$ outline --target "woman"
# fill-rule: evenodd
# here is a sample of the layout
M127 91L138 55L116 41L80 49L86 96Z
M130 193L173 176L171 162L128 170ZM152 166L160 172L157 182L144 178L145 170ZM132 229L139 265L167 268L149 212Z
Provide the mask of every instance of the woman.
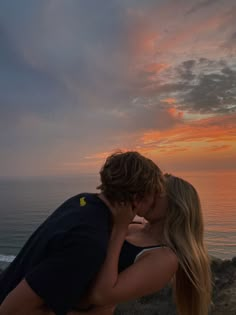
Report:
M193 186L183 179L166 174L166 194L157 197L155 206L144 215L147 222L128 224L135 214L132 208L127 205L119 205L119 211L114 224L106 259L100 272L87 298L87 302L98 306L87 312L71 312L67 315L97 314L102 315L114 314L112 305L128 300L133 299L156 292L171 282L174 292L177 309L180 315L207 315L211 300L211 276L209 259L203 240L203 220L200 202L197 192ZM130 213L131 218L127 219L127 209Z

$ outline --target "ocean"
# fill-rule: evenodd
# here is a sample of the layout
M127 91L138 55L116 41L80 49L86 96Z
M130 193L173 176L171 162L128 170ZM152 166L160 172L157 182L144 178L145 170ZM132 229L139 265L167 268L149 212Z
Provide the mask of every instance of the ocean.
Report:
M40 177L24 178L0 178L0 268L4 269L14 258L31 234L40 224L52 212L64 201L72 196L82 192L97 192L96 187L99 183L99 178L95 175L82 175L74 177L52 177L44 178ZM199 172L176 174L190 182L195 186L199 193L202 204L205 224L205 239L210 254L223 259L229 259L236 256L236 171L232 172Z

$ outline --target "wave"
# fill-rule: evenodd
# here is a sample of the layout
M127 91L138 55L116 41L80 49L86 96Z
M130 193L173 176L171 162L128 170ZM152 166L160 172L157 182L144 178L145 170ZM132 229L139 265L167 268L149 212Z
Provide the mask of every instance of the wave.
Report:
M0 253L0 262L8 262L9 263L13 261L15 257L16 256L10 255L1 255Z

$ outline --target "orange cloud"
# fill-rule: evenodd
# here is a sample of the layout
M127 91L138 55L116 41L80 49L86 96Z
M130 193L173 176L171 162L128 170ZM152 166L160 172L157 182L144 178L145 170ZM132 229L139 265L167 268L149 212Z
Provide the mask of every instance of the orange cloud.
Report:
M232 145L219 145L217 146L210 147L209 146L208 151L214 151L212 152L219 151L226 151L228 149L232 148Z
M184 113L182 111L178 111L175 107L172 107L167 110L168 112L172 117L183 118Z
M161 51L168 51L173 48L177 46L180 46L180 44L189 40L193 41L193 35L194 33L194 38L200 34L204 34L211 31L216 31L220 25L224 23L225 19L225 17L218 15L204 21L199 22L194 24L194 23L187 27L184 24L184 28L179 30L170 37L168 37L162 41L158 43L158 50Z
M130 42L131 50L134 55L139 56L145 54L150 54L154 52L155 50L155 44L158 38L158 36L157 32L146 29L136 29L135 31L131 32L130 37Z
M127 11L127 17L130 23L129 28L128 35L130 48L133 56L138 57L144 54L151 55L155 50L157 39L159 38L159 34L155 28L150 22L149 14L142 10L138 10L130 8Z
M197 143L199 144L201 143L206 144L210 139L210 138L214 137L214 142L226 141L225 140L224 135L217 131L213 130L209 130L208 134L207 130L196 128L195 130L193 127L189 126L184 126L186 127L182 127L176 128L170 131L163 132L161 137L159 136L155 137L155 133L147 133L142 136L140 140L145 142L150 138L148 137L154 138L156 139L156 143L157 143L163 139L167 139L168 144L169 143L179 143L183 144L184 143L187 147L191 144ZM234 140L236 140L236 137L234 137Z
M153 73L158 73L170 67L170 64L164 63L149 63L151 64L147 64L144 68L145 71Z
M142 57L145 64L149 56L151 60L156 60L156 54L163 54L164 60L168 60L172 52L178 53L184 51L186 54L189 50L192 55L192 48L200 38L201 39L198 46L201 53L203 49L212 53L218 54L221 52L214 48L220 45L218 34L220 29L225 27L229 18L229 14L224 11L220 11L216 14L205 17L194 19L191 17L186 17L185 23L182 23L178 14L175 17L173 14L174 10L179 9L179 3L177 8L176 4L173 3L160 10L160 8L156 9L139 11L141 10L130 10L129 15L133 20L133 23L130 29L129 35L129 39L133 56L137 56L142 59ZM168 25L167 21L172 19L180 22L174 27Z
M168 98L161 100L161 102L166 103L170 105L175 104L177 100L174 98Z
M217 169L221 168L223 169L236 168L236 114L230 114L232 115L218 116L196 121L186 122L181 122L173 128L166 130L157 130L141 133L139 132L131 134L123 135L123 139L120 138L121 145L119 149L123 151L131 150L135 150L152 159L164 170L172 172L176 170ZM99 170L106 157L116 150L115 148L101 152L98 152L85 157L78 166L88 169L94 169Z
M164 145L173 146L175 149L177 144L180 148L184 147L190 150L199 152L200 151L205 151L205 149L213 151L225 151L230 149L236 151L236 114L233 115L216 117L213 117L205 119L179 125L175 128L160 132L153 131L144 133L141 137L140 140L143 144L148 143L149 139L153 140L151 145L157 148L164 143ZM209 149L209 142L214 142L219 144L217 144ZM171 109L170 110L175 114L175 110Z

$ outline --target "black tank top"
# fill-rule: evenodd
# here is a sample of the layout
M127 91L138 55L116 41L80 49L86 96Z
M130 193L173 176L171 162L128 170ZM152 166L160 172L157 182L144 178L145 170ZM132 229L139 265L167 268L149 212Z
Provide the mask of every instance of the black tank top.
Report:
M166 246L167 245L162 244L158 245L143 247L137 246L132 244L125 240L121 251L119 259L119 263L118 267L119 271L120 272L132 265L139 254L141 254L141 252L154 248L158 248Z

